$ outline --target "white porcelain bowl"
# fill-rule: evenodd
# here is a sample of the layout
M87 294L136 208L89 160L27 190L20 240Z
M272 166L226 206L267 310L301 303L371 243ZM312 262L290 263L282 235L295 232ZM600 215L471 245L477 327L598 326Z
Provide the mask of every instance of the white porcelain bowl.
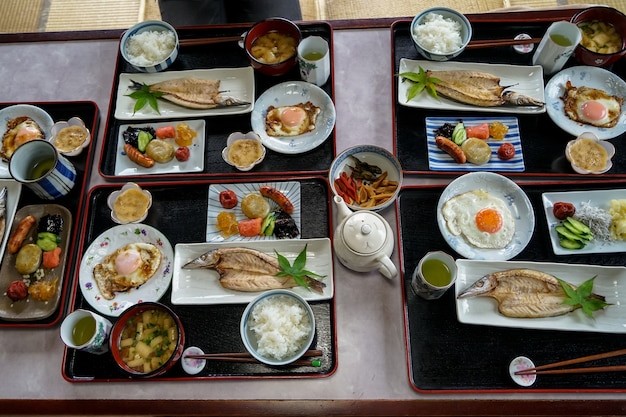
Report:
M584 132L575 139L568 142L566 146L565 154L567 159L571 164L573 170L581 174L601 174L611 169L612 165L612 161L611 159L615 153L615 148L613 144L607 141L598 139L598 136L591 132ZM588 170L578 165L572 155L572 147L583 140L592 140L604 148L607 153L607 159L606 164L601 170Z
M66 121L61 121L57 122L52 126L51 133L49 140L57 149L61 153L67 156L77 156L91 143L91 133L82 120L78 117L73 117ZM74 126L78 127L82 131L85 136L85 138L82 143L72 149L60 148L57 142L58 135L64 128L74 127Z
M120 190L115 191L110 194L107 200L108 207L111 209L111 219L115 222L119 224L135 223L139 223L146 219L150 208L152 204L152 196L150 192L141 188L136 183L129 182L123 186ZM148 205L144 213L140 217L135 220L131 221L123 221L119 219L115 212L114 207L115 201L119 198L121 194L128 190L133 188L138 190L142 192L149 200Z
M415 16L410 26L410 33L415 47L418 52L427 59L435 61L447 61L457 56L462 53L467 45L470 41L472 36L472 27L468 19L461 13L449 8L443 7L434 7L425 10ZM419 40L416 34L416 28L420 25L424 25L427 15L432 14L443 16L443 20L450 19L459 23L460 27L461 46L453 50L443 52L434 50L432 46L432 42L428 42L428 39L441 39L441 35L433 33L431 37L426 38L426 42Z
M178 35L174 27L164 21L154 20L148 20L136 24L126 31L123 35L120 42L120 52L123 58L134 68L139 71L149 73L154 73L162 71L168 68L177 59L179 48L179 42ZM159 32L173 32L175 39L175 44L169 55L162 59L150 62L139 62L129 55L128 49L127 45L131 37L148 31Z
M245 134L241 132L236 132L231 134L230 134L227 140L227 145L222 152L222 156L225 162L241 171L249 171L264 160L266 154L266 150L259 135L254 132L249 132ZM242 140L250 140L256 142L256 145L260 147L260 156L251 163L247 165L239 165L230 159L229 155L231 148L236 142Z
M389 199L371 207L365 207L356 203L346 203L351 210L365 210L380 211L391 205L396 199L402 185L403 177L402 169L398 160L392 153L381 147L370 145L359 145L345 150L336 157L331 164L329 171L329 183L334 194L341 196L334 181L341 176L344 171L349 178L352 174L352 167L356 167L356 161L351 157L355 157L361 162L379 167L382 172L387 172L386 179L397 182L397 187Z
M286 365L293 362L301 357L310 347L313 341L315 334L315 318L312 310L308 302L294 292L280 289L282 290L272 290L264 292L249 303L243 313L240 324L240 332L242 340L247 351L255 358L264 364L275 366ZM294 302L303 308L304 315L300 316L295 316L304 320L308 319L310 331L308 333L298 345L297 351L289 356L283 357L278 359L268 355L264 355L259 352L258 334L251 327L251 316L261 302L273 301L280 302L281 300L290 303ZM271 332L276 336L279 335L284 336L282 345L296 343L286 337L286 333L282 329ZM283 317L276 317L281 323L298 321L291 317L288 321ZM272 325L266 324L264 327L270 328ZM292 307L288 310L291 312L296 309Z

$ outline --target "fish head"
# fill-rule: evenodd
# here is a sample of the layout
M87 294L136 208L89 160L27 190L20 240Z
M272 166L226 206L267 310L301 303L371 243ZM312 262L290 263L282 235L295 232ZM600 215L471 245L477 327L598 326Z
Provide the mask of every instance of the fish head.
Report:
M457 299L474 297L477 296L487 296L496 288L497 282L491 274L482 277L469 287L467 288L457 296Z
M211 268L215 268L218 263L220 258L219 254L217 250L214 250L207 252L187 263L183 267L183 269L188 269Z

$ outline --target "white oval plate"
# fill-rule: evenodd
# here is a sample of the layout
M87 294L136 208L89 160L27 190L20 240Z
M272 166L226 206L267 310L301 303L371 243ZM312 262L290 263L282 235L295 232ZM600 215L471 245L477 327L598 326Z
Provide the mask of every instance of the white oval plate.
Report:
M143 224L127 224L113 227L103 233L94 240L85 252L81 261L79 272L79 286L85 300L97 311L102 314L116 317L129 307L138 303L147 301L156 302L162 297L169 287L172 277L172 265L174 258L173 248L168 240L161 232L150 226ZM148 281L138 288L122 293L117 293L112 300L105 299L100 293L93 277L93 267L99 263L108 255L120 247L136 242L152 243L162 251L162 260L158 270Z
M300 81L286 82L274 86L265 91L257 100L251 115L251 122L252 128L261 138L263 143L267 148L283 154L300 154L313 149L325 142L330 136L334 128L336 117L335 107L331 99L326 92L316 85ZM268 107L288 106L307 102L311 102L322 110L316 120L316 128L311 132L291 137L273 137L266 134L265 127L265 121Z
M441 233L448 244L459 254L469 259L482 260L508 260L519 254L528 244L532 236L535 225L535 220L533 208L526 194L516 183L501 175L489 172L473 172L462 176L451 182L444 190L439 200L437 208L437 222ZM511 241L508 245L501 249L485 249L474 247L461 235L455 236L451 234L441 213L443 204L451 198L460 194L477 189L483 189L493 196L501 199L507 204L515 221L515 232Z
M626 98L626 82L616 75L602 68L587 66L575 66L563 70L553 76L547 84L545 91L547 112L550 118L563 130L575 136L579 135L584 132L591 132L597 135L599 139L604 140L614 138L626 132L626 113L622 106L622 113L616 126L609 128L601 128L573 121L564 112L564 101L560 98L564 95L566 81L570 81L575 88L584 86L602 90L611 95Z

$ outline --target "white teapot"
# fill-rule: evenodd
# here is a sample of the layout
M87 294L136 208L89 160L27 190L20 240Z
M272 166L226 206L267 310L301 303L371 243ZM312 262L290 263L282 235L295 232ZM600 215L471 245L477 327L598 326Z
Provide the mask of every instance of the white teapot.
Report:
M339 224L335 231L333 245L335 253L342 264L353 271L364 272L377 270L386 277L391 279L397 275L397 269L390 258L394 248L394 237L391 227L383 217L374 212L363 210L352 212L345 203L342 197L335 195L334 200L338 210L337 217Z

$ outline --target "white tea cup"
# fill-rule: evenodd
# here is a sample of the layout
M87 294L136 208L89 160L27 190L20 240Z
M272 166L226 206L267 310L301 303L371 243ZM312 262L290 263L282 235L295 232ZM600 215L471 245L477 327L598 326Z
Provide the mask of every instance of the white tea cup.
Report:
M302 80L321 86L325 84L330 75L330 53L328 43L322 38L318 36L309 36L301 41L298 47L298 63Z
M564 21L559 21L551 24L538 46L532 58L532 65L542 65L545 74L551 74L561 70L580 42L582 38L582 33L575 23Z
M113 324L107 319L89 310L77 309L66 317L62 323L60 330L60 337L67 347L95 354L102 354L108 352L108 344L107 339Z

